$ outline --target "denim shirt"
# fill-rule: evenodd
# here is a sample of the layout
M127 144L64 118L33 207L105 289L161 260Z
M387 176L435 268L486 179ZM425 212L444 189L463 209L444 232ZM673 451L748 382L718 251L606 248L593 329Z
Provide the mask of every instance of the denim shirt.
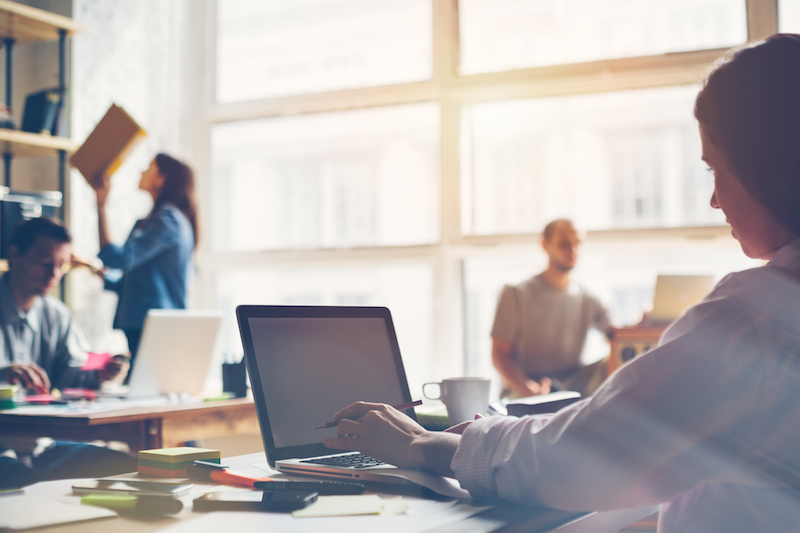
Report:
M192 227L187 217L175 205L165 204L147 218L137 222L123 247L109 243L101 249L98 256L108 268L120 270L122 275L116 282L111 274L106 279L106 289L118 292L119 298L113 327L120 329L142 329L148 309L185 309L189 279L193 271L193 254L195 243Z

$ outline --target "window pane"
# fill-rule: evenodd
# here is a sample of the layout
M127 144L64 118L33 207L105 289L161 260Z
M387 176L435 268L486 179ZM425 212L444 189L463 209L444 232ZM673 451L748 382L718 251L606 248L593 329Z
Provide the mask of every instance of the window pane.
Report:
M800 0L779 0L778 3L779 27L779 32L790 33L800 33Z
M547 0L460 0L459 5L461 45L461 73L468 74L508 70L529 67L727 47L743 43L747 37L745 0Z
M548 220L564 216L572 218L587 229L694 226L723 223L724 216L708 206L714 179L702 162L699 136L691 110L697 87L666 88L527 100L517 100L478 104L464 109L462 115L462 228L466 234L499 234L539 232Z
M281 96L420 81L430 79L432 70L432 8L429 0L293 0L289 2L278 0L219 0L217 22L217 101L231 102Z
M420 397L422 382L434 380L434 357L433 274L428 265L408 265L374 266L361 268L321 269L300 268L278 269L237 270L224 273L218 277L217 296L218 308L225 310L226 317L234 317L235 306L242 304L300 305L334 305L387 306L391 311L412 396ZM223 344L230 352L241 354L241 343L235 319L231 318L223 328Z
M257 250L403 245L437 242L439 235L439 114L437 104L411 105L322 114L254 120L215 125L212 130L213 189L212 202L212 244L216 250L252 251Z
M660 240L608 242L588 242L584 246L572 278L585 286L601 299L610 311L612 323L616 326L634 325L639 321L643 312L651 307L657 274L712 274L717 281L730 272L759 266L762 262L747 258L733 238L691 241L683 240ZM491 360L491 331L498 297L504 284L518 284L545 269L548 258L537 245L528 249L498 257L477 257L464 261L465 333L466 371L468 375L495 376ZM608 355L608 345L597 332L587 342L583 356L586 363Z

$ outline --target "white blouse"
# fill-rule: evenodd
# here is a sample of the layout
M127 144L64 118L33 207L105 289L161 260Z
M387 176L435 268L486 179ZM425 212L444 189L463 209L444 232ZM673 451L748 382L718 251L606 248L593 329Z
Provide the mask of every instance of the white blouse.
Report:
M768 265L732 274L723 279L702 303L690 309L665 332L658 347L620 368L595 394L552 415L511 418L491 417L472 423L463 436L451 465L461 485L475 496L496 496L521 503L536 503L574 511L618 509L661 503L660 532L725 531L800 531L800 239L779 250Z

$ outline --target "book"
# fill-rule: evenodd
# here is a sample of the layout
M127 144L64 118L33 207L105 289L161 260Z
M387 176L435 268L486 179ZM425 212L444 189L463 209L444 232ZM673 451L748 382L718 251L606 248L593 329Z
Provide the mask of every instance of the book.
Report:
M71 156L71 164L80 171L90 184L94 177L104 172L110 175L117 170L129 152L146 133L124 109L113 103L107 112L77 151Z
M505 403L505 407L509 416L514 416L519 417L527 415L553 413L581 399L580 393L573 391L557 391L552 393L509 400Z
M26 98L21 129L23 131L40 134L56 135L58 131L58 119L63 102L64 92L61 88L52 88L29 94Z

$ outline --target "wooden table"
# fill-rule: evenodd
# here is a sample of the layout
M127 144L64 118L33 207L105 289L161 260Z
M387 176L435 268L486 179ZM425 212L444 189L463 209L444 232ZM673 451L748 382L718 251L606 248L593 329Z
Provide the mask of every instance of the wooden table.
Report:
M144 449L178 446L182 442L204 438L258 432L259 428L254 405L252 399L243 398L208 402L197 401L141 406L131 406L120 400L118 408L98 411L68 411L65 406L43 406L39 412L22 408L0 411L0 435L20 438L47 437L64 440L85 441L98 440L127 442L133 454ZM100 401L98 409L104 405Z

